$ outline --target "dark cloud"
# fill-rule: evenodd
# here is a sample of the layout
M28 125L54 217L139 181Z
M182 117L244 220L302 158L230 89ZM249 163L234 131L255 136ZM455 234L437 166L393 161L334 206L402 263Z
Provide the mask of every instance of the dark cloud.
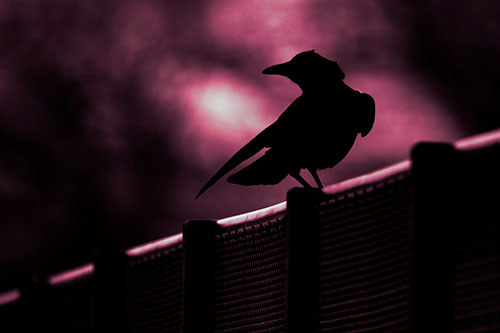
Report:
M443 100L450 104L457 118L461 120L469 133L494 129L500 126L498 90L500 86L500 62L498 61L500 53L500 28L497 23L500 16L500 6L492 1L469 2L463 1L459 3L447 0L438 2L425 1L419 6L415 8L413 15L414 66L426 74L429 82L439 93Z

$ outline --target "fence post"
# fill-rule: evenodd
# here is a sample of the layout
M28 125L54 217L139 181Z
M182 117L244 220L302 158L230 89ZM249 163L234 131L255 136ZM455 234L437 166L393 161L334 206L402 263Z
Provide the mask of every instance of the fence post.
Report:
M123 322L125 279L125 265L127 257L125 253L112 250L102 250L97 253L94 263L94 278L95 296L94 331L98 333L113 332L123 332Z
M452 295L453 289L453 260L454 224L456 220L454 204L455 184L458 180L455 174L456 168L456 152L452 145L435 143L420 143L412 151L412 159L414 210L412 226L412 244L413 248L412 271L411 322L412 332L453 332Z
M184 253L183 276L183 333L213 332L213 278L214 238L217 225L216 221L212 220L188 220L183 227L183 241Z
M21 287L21 297L20 301L21 309L21 313L20 332L41 332L49 330L48 321L48 310L46 305L49 287L44 277L39 276L35 276L27 282L26 280Z
M319 288L319 203L322 194L322 190L307 188L294 188L287 194L287 212L288 216L287 233L287 260L286 307L286 332L317 332L318 320Z

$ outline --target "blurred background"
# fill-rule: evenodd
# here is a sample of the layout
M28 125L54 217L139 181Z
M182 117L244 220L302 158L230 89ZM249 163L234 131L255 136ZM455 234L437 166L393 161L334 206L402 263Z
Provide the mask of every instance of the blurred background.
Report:
M14 286L35 274L51 274L89 261L97 248L125 248L182 231L182 223L189 218L221 218L283 202L287 191L297 183L289 178L277 186L243 187L220 182L195 202L195 193L230 155L275 119L301 91L286 78L260 75L264 67L290 60L296 53L311 49L340 64L351 87L371 94L376 99L377 113L374 129L366 138L359 139L350 155L335 168L319 173L325 183L330 184L406 159L411 145L420 140L451 140L500 127L499 105L500 7L496 1L420 1L414 4L398 1L366 0L261 0L121 1L2 0L0 8L0 291Z

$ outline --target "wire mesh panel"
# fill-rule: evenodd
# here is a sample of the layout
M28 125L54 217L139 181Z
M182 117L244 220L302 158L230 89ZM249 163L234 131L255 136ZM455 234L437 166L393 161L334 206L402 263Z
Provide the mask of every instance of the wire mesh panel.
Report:
M500 268L499 233L484 230L470 230L460 238L456 254L454 277L454 298L453 307L455 328L455 332L500 332Z
M329 196L320 206L320 250L319 331L350 332L377 332L408 331L410 327L410 300L411 268L410 239L411 198L409 171L402 171L387 178L368 185L358 186Z
M137 256L131 257L125 269L124 330L128 332L180 332L182 316L182 272L183 254L182 243L178 242L167 247L159 249Z
M283 332L285 323L285 297L286 239L285 216L284 211L261 219L234 226L225 227L216 235L214 247L215 254L214 261L214 327L216 332Z
M19 295L11 292L9 293L0 294L0 332L10 333L14 333L21 332L21 307Z
M94 299L93 286L93 274L88 274L83 276L59 283L53 284L51 288L48 292L48 298L46 303L47 307L49 332L91 332L93 323L93 303Z

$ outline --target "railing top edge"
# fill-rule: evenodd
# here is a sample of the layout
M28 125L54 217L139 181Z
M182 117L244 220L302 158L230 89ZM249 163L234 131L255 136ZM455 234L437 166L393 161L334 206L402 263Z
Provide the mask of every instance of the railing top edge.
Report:
M49 284L53 285L57 285L71 281L91 274L94 272L94 265L91 263L90 263L71 269L49 276L48 280Z
M264 208L260 209L250 212L230 217L224 218L217 220L217 224L224 226L235 225L253 221L259 219L272 215L286 211L286 201Z
M182 242L182 232L174 235L163 238L143 244L136 246L125 251L128 256L137 256L154 251L160 249L165 248L178 243Z
M372 183L375 183L387 178L391 177L399 173L409 170L411 166L411 161L407 159L397 163L370 173L363 175L335 184L326 187L323 191L326 195L331 195L346 191L350 189Z
M461 150L466 150L479 148L487 146L496 143L500 143L500 129L476 135L458 140L454 142L454 148Z
M10 303L14 302L20 298L21 296L20 291L17 289L14 289L10 290L3 292L0 293L0 306L6 305Z

